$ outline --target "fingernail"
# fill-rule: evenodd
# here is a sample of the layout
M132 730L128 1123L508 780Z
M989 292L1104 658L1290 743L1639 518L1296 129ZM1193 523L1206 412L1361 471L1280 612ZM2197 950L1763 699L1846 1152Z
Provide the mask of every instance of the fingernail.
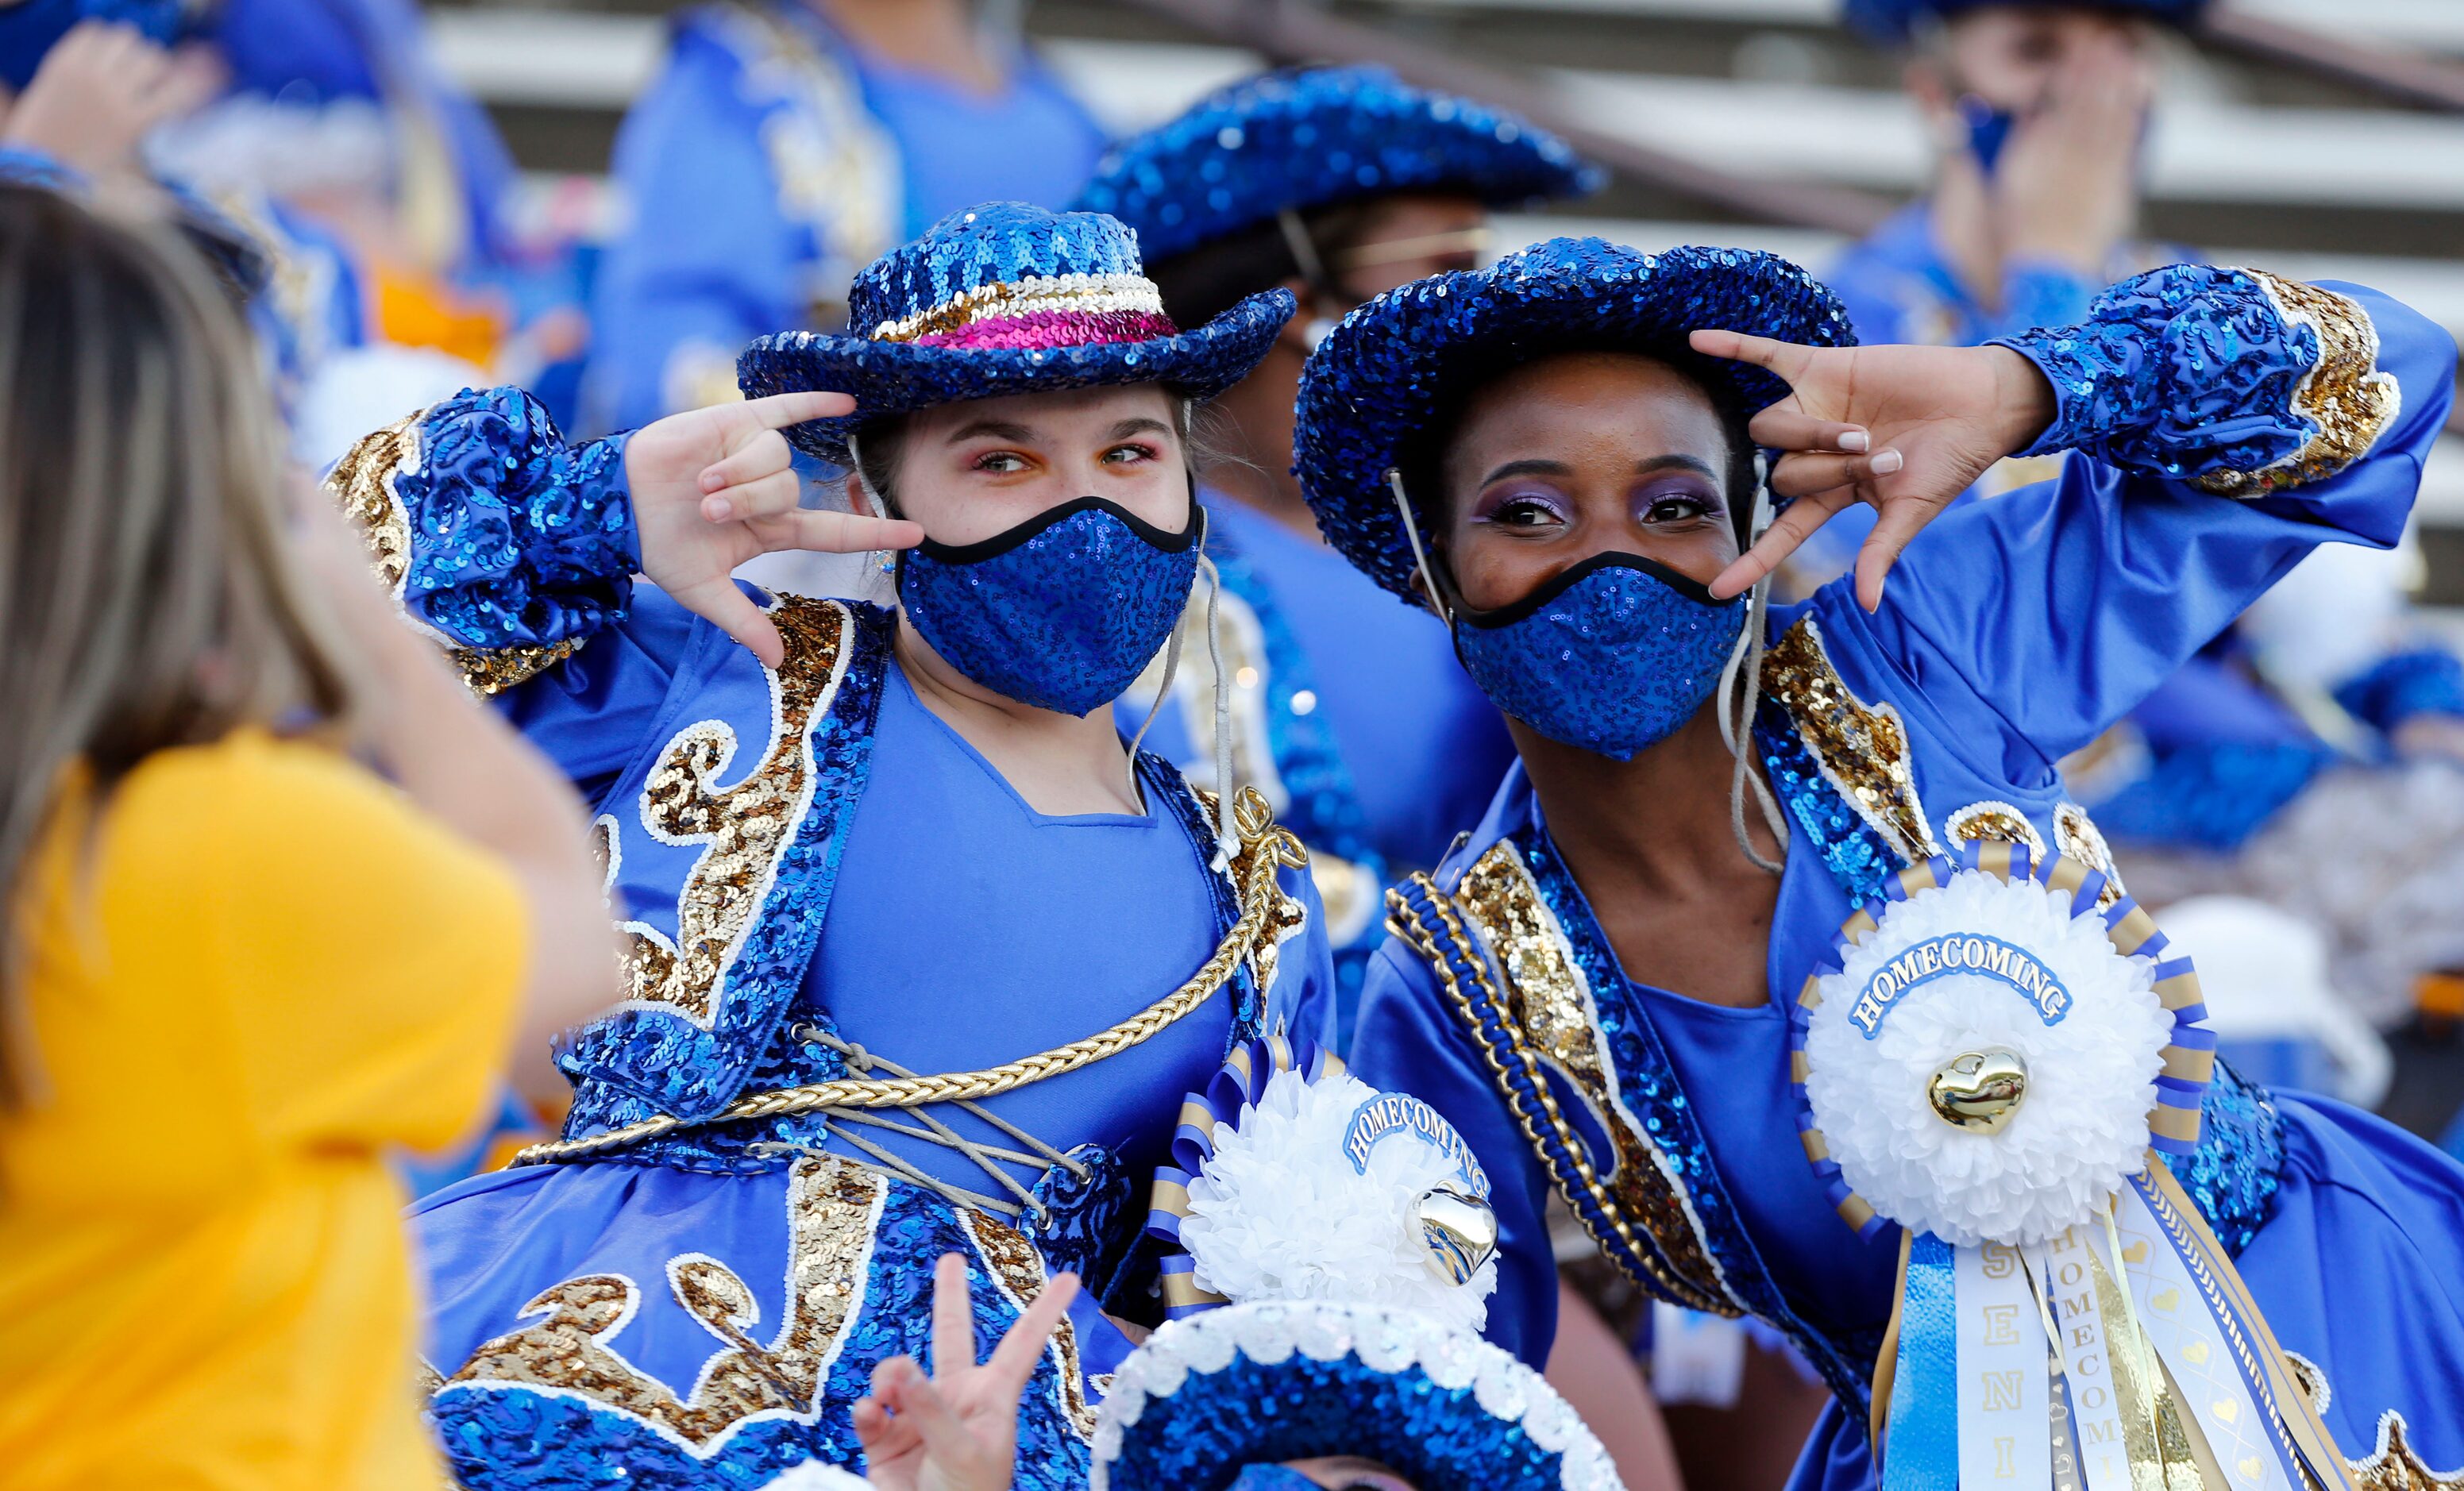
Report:
M713 521L724 520L730 516L732 510L731 505L726 499L714 497L707 500L704 505L706 516Z
M1903 455L1895 449L1887 449L1873 455L1869 468L1876 474L1889 474L1899 471L1903 466Z
M1851 429L1842 433L1838 438L1838 446L1843 450L1853 452L1862 452L1868 449L1870 445L1870 436L1867 431L1860 429Z

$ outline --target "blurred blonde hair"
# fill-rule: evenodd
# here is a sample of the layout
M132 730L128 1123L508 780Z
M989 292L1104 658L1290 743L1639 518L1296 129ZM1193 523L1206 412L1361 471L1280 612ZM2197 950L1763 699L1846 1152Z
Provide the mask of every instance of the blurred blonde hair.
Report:
M117 218L36 187L0 186L0 977L12 985L22 961L25 870L70 769L80 769L97 802L153 752L217 739L240 724L340 720L351 704L349 674L313 617L285 536L285 463L265 378L238 315L198 254L170 228ZM0 1092L11 1091L11 1063L0 1059Z

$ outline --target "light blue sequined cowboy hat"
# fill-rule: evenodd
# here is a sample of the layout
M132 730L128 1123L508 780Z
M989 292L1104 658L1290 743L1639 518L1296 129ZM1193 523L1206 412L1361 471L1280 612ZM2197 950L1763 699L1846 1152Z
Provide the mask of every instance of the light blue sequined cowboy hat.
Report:
M1304 370L1296 413L1295 471L1326 538L1354 565L1390 591L1417 600L1415 555L1387 473L1404 464L1419 437L1471 386L1521 362L1562 352L1619 349L1679 359L1724 401L1755 411L1788 395L1787 384L1762 368L1690 354L1685 338L1695 329L1727 329L1815 345L1853 345L1856 340L1844 308L1833 292L1790 261L1750 250L1687 247L1651 253L1588 237L1551 240L1510 254L1486 269L1432 276L1386 293L1352 312L1312 354ZM1426 493L1413 493L1415 521L1427 532Z
M1277 217L1357 197L1431 189L1459 191L1495 208L1587 194L1605 179L1561 139L1527 121L1476 101L1415 89L1381 67L1358 66L1270 73L1243 80L1213 94L1172 121L1117 145L1105 156L1075 206L1115 216L1133 227L1150 259L1160 260Z
M2069 9L2104 10L2123 14L2138 15L2186 28L2193 24L2206 8L2207 0L1843 0L1842 23L1876 41L1887 44L1906 41L1921 22L1926 19L1944 19L1987 4L2057 5Z
M1160 1271L1170 1317L1117 1369L1097 1417L1091 1481L1094 1491L1227 1491L1307 1485L1282 1462L1344 1455L1383 1462L1422 1491L1618 1491L1616 1470L1598 1440L1540 1374L1476 1333L1495 1282L1495 1221L1480 1164L1443 1118L1416 1098L1371 1089L1327 1055L1272 1038L1239 1048L1207 1088L1185 1099L1170 1165L1158 1170L1148 1231L1165 1249Z
M949 215L917 239L885 254L856 277L850 293L848 333L778 333L754 340L737 360L738 384L748 398L812 389L853 395L855 413L794 427L788 436L801 449L846 465L847 436L868 420L941 405L1023 392L1155 382L1196 399L1212 397L1248 374L1294 311L1293 296L1281 289L1250 296L1203 326L1184 331L1173 325L1144 273L1134 233L1113 218L1088 211L1058 214L1022 203L994 203Z

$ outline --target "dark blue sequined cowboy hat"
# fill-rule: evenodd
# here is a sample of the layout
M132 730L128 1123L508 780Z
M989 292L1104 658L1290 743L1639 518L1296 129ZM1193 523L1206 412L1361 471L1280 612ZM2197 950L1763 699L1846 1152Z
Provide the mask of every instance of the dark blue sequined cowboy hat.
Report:
M941 405L1025 392L1155 382L1198 400L1212 397L1248 374L1295 308L1291 295L1279 289L1246 298L1206 325L1186 331L1174 327L1141 264L1134 233L1115 219L1092 212L1055 213L1021 203L995 203L949 215L917 239L875 260L852 283L848 333L781 332L754 340L737 359L738 384L748 397L809 390L844 391L858 402L853 415L806 423L787 431L799 449L846 465L847 435L869 420Z
M1475 101L1414 89L1381 67L1363 66L1265 74L1220 90L1175 120L1112 148L1074 205L1114 216L1133 227L1149 258L1160 260L1292 210L1306 210L1354 197L1440 188L1456 190L1498 208L1588 193L1604 179L1562 140L1524 121Z
M0 81L20 92L28 85L52 47L75 26L88 20L131 27L158 45L169 46L186 33L204 7L189 0L24 0L0 9Z
M2103 11L2145 17L2186 28L2197 21L2208 0L1843 0L1842 23L1875 41L1887 44L1906 41L1924 19L1944 19L1987 4L2035 4Z
M1565 351L1621 350L1677 357L1711 386L1714 397L1755 411L1788 395L1778 376L1749 364L1693 357L1685 343L1693 329L1727 329L1815 345L1852 345L1856 340L1845 310L1834 293L1790 261L1756 251L1686 246L1652 253L1587 237L1552 240L1517 252L1486 269L1433 276L1392 290L1352 312L1312 354L1304 370L1296 414L1295 471L1326 538L1355 566L1391 592L1417 601L1415 555L1388 479L1424 430L1472 385L1521 362ZM1427 533L1427 493L1412 493L1415 520Z

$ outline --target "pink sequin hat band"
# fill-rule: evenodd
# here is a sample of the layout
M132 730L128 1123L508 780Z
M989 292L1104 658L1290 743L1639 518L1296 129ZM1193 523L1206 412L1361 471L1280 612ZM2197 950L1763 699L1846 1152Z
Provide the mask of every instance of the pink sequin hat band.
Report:
M1157 287L1143 276L1126 274L1069 274L992 283L962 291L915 316L881 322L869 333L872 340L970 349L1023 349L1132 343L1176 335L1177 330L1164 311Z

